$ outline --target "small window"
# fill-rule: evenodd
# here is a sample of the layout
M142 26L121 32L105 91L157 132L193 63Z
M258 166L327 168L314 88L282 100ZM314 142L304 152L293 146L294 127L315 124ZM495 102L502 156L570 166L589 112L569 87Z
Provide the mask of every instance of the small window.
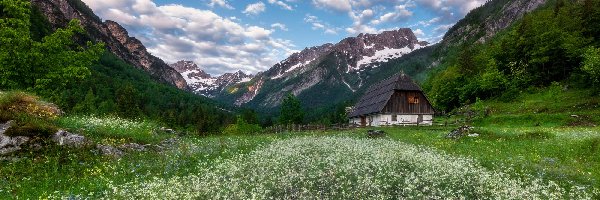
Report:
M408 97L408 102L411 104L418 104L419 102L419 97L417 96L411 96L413 97Z
M392 115L392 121L397 121L397 115L393 114L395 115Z

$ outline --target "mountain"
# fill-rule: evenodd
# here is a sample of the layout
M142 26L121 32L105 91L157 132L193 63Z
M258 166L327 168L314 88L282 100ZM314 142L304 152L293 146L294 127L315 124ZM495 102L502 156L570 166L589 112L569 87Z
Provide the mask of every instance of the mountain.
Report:
M484 43L501 31L507 28L520 19L526 14L538 8L546 3L546 0L494 0L488 2L484 5L473 10L467 15L448 30L441 42L443 47L462 44L465 42L475 42Z
M402 71L422 83L437 68L442 67L437 71L445 69L446 59L450 59L458 50L463 43L484 43L498 33L510 27L527 13L536 9L545 4L545 0L493 0L473 10L449 30L441 41L434 45L429 45L425 42L419 41L411 30L406 28L392 31L386 31L379 34L361 34L356 37L349 37L336 44L326 44L305 49L276 64L268 70L258 74L250 81L230 86L214 97L218 100L228 103L252 108L262 112L276 114L276 108L280 103L285 94L291 93L297 96L303 103L303 107L308 110L324 110L331 109L337 105L355 101L369 86L398 72Z
M237 105L243 105L260 110L271 110L279 105L285 94L290 93L300 97L304 104L313 108L345 101L352 99L358 91L361 91L374 80L373 71L387 71L388 67L384 69L378 69L391 61L396 60L411 52L425 47L429 44L424 41L419 41L411 30L406 28L396 30L386 31L379 34L360 34L355 37L346 38L335 44L326 44L319 46L307 48L290 56L286 59L276 64L268 70L258 74L250 81L234 85L216 95L216 99Z
M66 26L71 19L79 19L88 34L81 39L83 41L91 40L105 43L108 49L119 58L134 66L147 72L154 78L158 80L172 85L178 88L188 90L189 88L184 78L172 68L167 65L164 61L150 54L142 43L138 39L129 36L127 30L116 22L108 20L103 22L89 7L79 0L31 0L32 5L36 6L47 18L50 24L53 29L61 28Z
M169 65L174 69L183 76L191 90L197 94L209 97L213 97L227 87L234 84L250 81L253 76L251 75L247 75L241 71L233 73L226 73L222 75L217 77L213 77L209 74L205 72L192 61L179 61Z

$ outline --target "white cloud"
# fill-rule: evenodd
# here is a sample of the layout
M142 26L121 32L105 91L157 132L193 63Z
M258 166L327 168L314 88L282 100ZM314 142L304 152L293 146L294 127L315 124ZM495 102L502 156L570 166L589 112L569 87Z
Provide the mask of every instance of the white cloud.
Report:
M444 25L439 25L433 29L434 32L438 32L438 33L447 31L450 28L455 24L442 24Z
M273 23L275 24L271 24L271 28L275 29L276 28L283 31L288 31L288 29L285 24L279 23Z
M424 31L420 29L417 29L413 31L415 35L415 36L420 37L426 36L425 35Z
M483 5L486 1L487 0L415 0L420 4L429 7L440 12L449 12L454 9L456 9L461 12L463 16L465 15L471 10L479 6Z
M271 4L275 4L278 5L284 9L292 11L290 10L294 10L293 9L291 6L284 2L275 0L269 0L267 1Z
M312 0L313 5L314 5L319 8L326 9L331 9L337 11L344 12L348 12L352 10L352 6L350 0Z
M309 14L308 13L304 19L305 22L311 24L313 30L323 30L325 34L330 34L334 35L338 33L337 28L334 28L325 23L318 19L318 17Z
M247 5L246 9L242 12L245 14L250 15L257 15L265 11L266 9L266 5L262 2L259 1L259 2L252 4Z
M372 21L371 23L375 25L382 24L382 23L395 22L407 19L413 15L412 11L408 10L409 7L413 7L413 5L407 4L403 5L399 5L395 7L394 11L390 12L387 13L381 16L377 19Z
M234 9L233 6L230 5L227 1L228 0L209 0L211 1L207 4L212 8L215 8L213 7L218 6L229 9Z
M427 21L419 21L419 24L423 26L423 27L427 27L435 23L437 23L441 21L441 17L437 17L433 18Z
M272 37L273 27L264 28L264 27L240 24L236 19L222 17L209 10L204 10L172 4L170 5L158 6L150 0L106 0L102 1L90 0L84 0L102 18L116 21L124 25L129 31L130 35L141 40L147 48L149 52L169 63L181 60L193 60L206 71L214 75L241 70L247 72L254 73L266 70L279 61L294 52L295 47L291 41Z

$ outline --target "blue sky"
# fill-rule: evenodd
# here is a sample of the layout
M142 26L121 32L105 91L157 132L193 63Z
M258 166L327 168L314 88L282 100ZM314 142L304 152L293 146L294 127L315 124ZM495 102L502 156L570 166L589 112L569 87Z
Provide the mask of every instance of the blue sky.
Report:
M412 29L419 39L433 43L438 42L447 30L472 9L484 3L484 0L266 0L185 0L181 1L169 0L84 0L102 19L116 21L125 27L133 37L140 39L151 53L170 63L180 60L190 60L196 62L202 69L214 75L241 70L248 73L255 73L266 70L292 53L308 47L329 43L336 43L344 38L364 33L378 33L382 31L408 27Z

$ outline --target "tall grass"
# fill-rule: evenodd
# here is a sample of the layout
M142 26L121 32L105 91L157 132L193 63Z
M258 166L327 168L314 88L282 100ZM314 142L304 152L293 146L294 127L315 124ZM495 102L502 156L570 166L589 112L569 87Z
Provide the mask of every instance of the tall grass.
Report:
M97 140L108 139L120 139L126 142L156 143L173 136L160 131L160 126L154 122L146 120L130 120L112 116L99 117L95 116L66 116L68 117L63 117L57 120L57 124L72 131L79 132L87 136Z

